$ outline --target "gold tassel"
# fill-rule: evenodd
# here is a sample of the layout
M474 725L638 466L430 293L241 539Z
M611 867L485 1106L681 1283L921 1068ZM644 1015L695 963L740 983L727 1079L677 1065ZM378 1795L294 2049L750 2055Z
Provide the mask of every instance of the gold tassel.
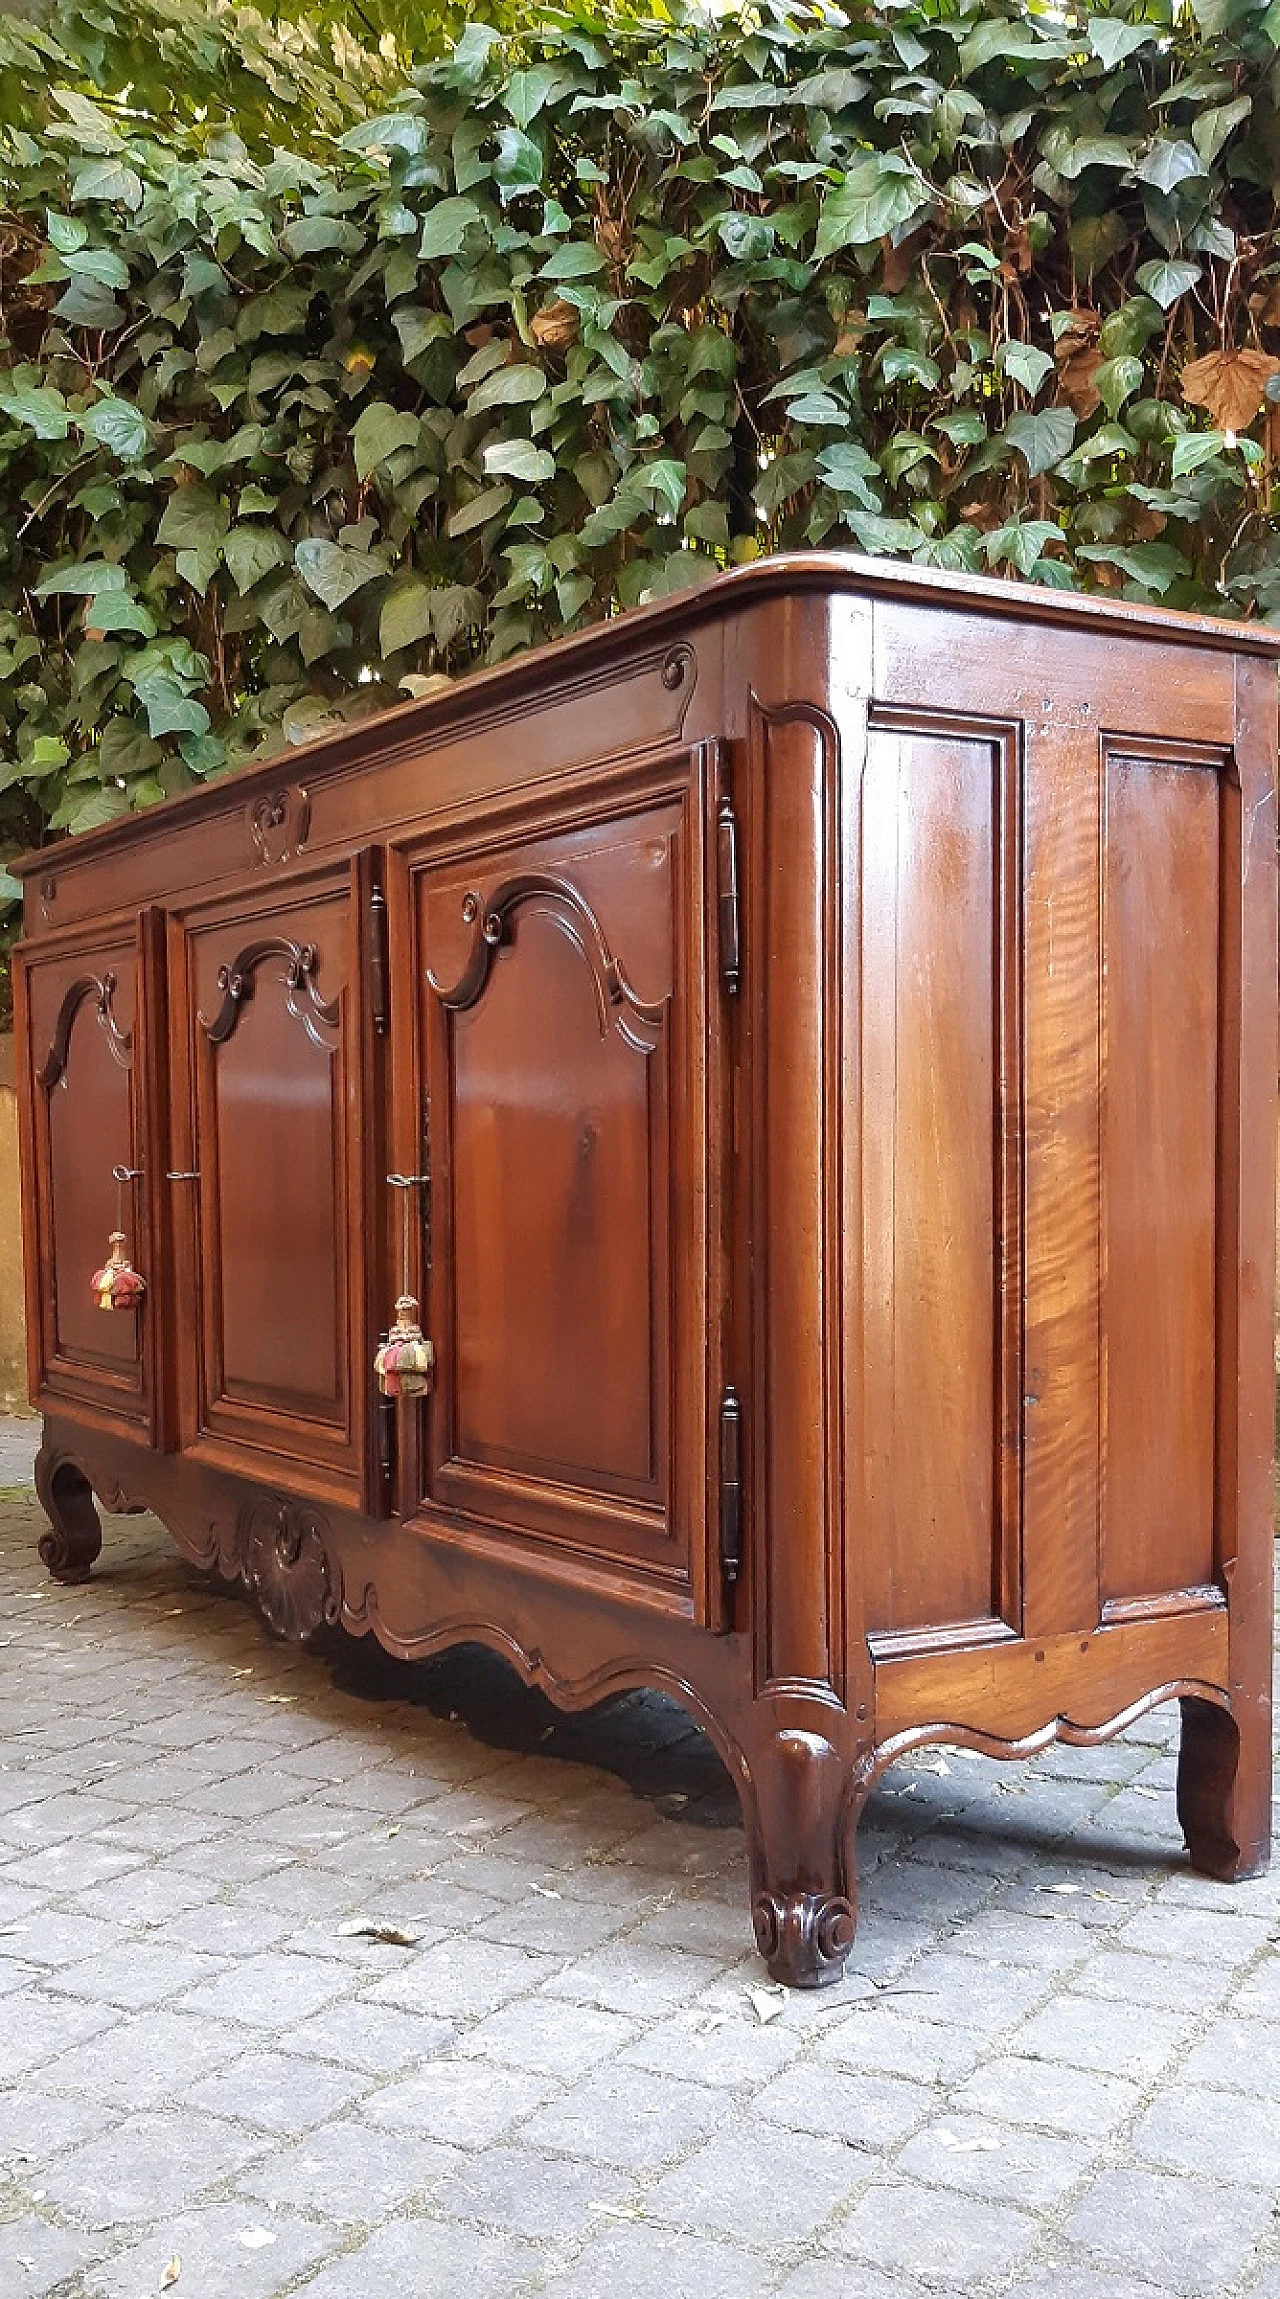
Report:
M424 1336L417 1320L418 1302L406 1292L397 1300L395 1323L375 1355L375 1367L381 1393L389 1397L422 1395L430 1388L434 1365L434 1347Z

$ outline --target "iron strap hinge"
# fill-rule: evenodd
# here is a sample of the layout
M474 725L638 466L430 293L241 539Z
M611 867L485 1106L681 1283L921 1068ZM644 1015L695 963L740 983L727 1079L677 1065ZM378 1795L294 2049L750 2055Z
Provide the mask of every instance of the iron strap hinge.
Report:
M731 1385L725 1388L720 1411L719 1463L720 1504L720 1557L723 1576L730 1585L736 1583L741 1569L742 1485L742 1412L736 1389Z
M370 986L374 1026L379 1035L384 1035L388 1027L388 934L386 897L381 885L375 882L371 889L369 900L370 922Z
M727 790L723 790L717 807L716 828L719 957L722 980L729 995L735 997L739 988L741 962L737 840L737 824L732 800Z

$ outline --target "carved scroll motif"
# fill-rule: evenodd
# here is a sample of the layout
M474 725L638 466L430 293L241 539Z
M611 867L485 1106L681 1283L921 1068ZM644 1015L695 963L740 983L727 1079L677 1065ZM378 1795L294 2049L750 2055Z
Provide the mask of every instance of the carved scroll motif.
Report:
M283 938L268 937L245 946L230 964L219 966L216 983L223 995L221 1007L211 1020L201 1012L197 1018L213 1046L224 1044L232 1035L242 1005L252 994L256 969L272 956L285 959L285 972L280 978L285 988L287 1010L301 1022L309 1037L322 1051L332 1051L331 1041L321 1034L322 1030L337 1031L341 1011L337 1001L328 1002L319 995L314 979L320 958L315 944L298 944Z
M460 1011L475 1005L486 987L496 951L511 940L514 916L521 908L530 907L549 918L579 952L589 968L596 993L601 1037L615 1024L624 1040L646 1055L654 1051L659 1041L667 1001L645 1002L638 996L611 950L602 927L589 902L572 883L547 873L530 872L511 877L488 900L477 892L467 892L462 905L463 923L474 927L472 947L461 977L447 989L429 969L426 981L447 1010Z
M81 1005L90 998L94 998L96 1019L105 1032L111 1056L125 1070L131 1069L132 1033L121 1030L115 1016L113 1002L118 979L113 971L106 971L101 978L91 975L81 977L72 983L63 997L49 1051L38 1074L38 1083L49 1092L65 1077L72 1028Z
M340 1616L340 1599L333 1585L325 1540L328 1525L318 1511L294 1501L263 1495L244 1504L239 1521L242 1577L274 1632L289 1641L304 1641L324 1625L332 1625Z
M273 790L258 797L248 808L248 827L256 862L268 866L277 865L300 853L305 845L309 833L311 808L309 792L301 786Z

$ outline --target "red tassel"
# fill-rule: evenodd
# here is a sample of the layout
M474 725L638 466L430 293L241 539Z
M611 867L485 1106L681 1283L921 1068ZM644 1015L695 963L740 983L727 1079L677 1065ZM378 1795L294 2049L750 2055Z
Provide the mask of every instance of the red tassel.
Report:
M94 1273L91 1281L99 1309L107 1311L137 1309L146 1293L146 1280L132 1267L125 1250L126 1240L122 1230L111 1233L107 1263Z

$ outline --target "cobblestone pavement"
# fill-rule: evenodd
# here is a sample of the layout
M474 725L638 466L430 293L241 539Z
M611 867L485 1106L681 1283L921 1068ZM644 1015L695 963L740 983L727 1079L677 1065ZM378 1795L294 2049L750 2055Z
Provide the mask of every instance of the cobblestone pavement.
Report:
M543 2292L567 2299L907 2299L908 2294L1012 2293L1019 2299L1152 2299L1152 2293L1280 2294L1280 1873L1232 1891L1188 1874L1173 1817L1174 1718L1157 1712L1116 1743L1015 1768L933 1751L889 1775L861 1829L863 1919L847 1984L824 1996L778 1995L749 1951L742 1837L726 1775L681 1713L649 1696L565 1720L482 1653L401 1669L364 1646L305 1656L272 1643L245 1601L188 1570L150 1519L109 1521L103 1558L87 1588L57 1589L37 1564L35 1503L19 1495L0 1502L0 2299L283 2299L497 2299ZM416 1936L408 1946L352 1935L362 1916Z

